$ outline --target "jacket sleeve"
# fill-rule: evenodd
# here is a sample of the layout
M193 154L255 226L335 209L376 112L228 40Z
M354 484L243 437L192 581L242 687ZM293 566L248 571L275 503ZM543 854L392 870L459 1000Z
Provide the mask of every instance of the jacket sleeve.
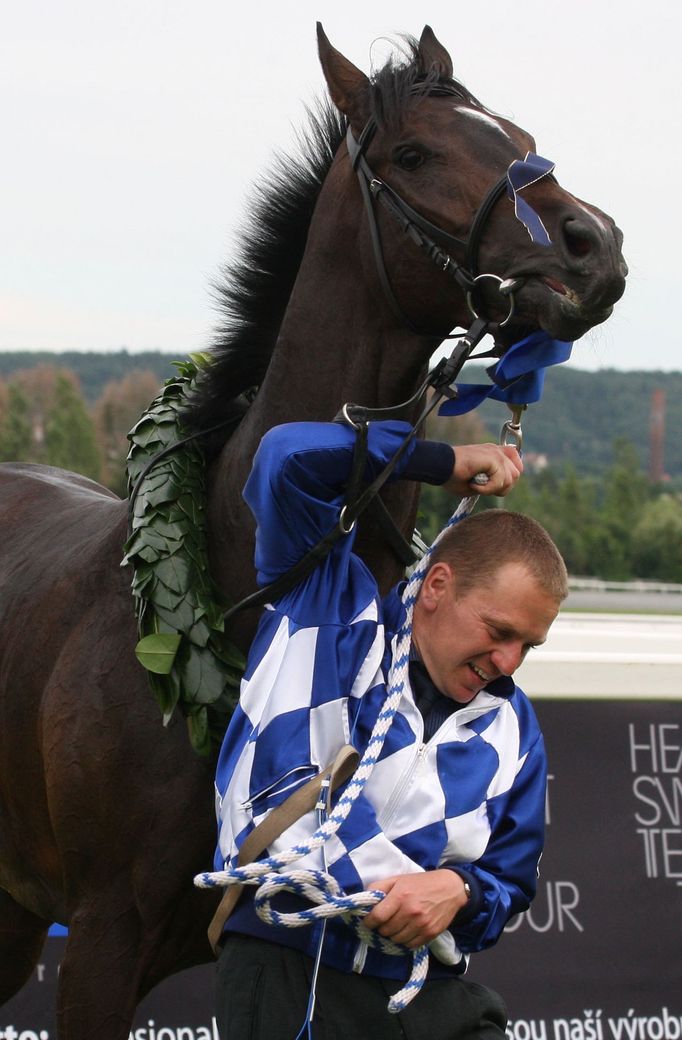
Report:
M273 428L263 438L255 457L252 470L244 490L244 497L257 522L255 561L260 585L269 584L299 561L303 555L337 524L343 501L343 490L350 476L355 438L354 431L343 423L292 423ZM434 442L412 440L390 479L406 478L441 483L450 475L454 461L454 451L447 445ZM365 478L372 481L390 460L410 430L408 423L387 421L369 424L367 461ZM353 538L345 540L349 552Z
M482 950L494 944L512 916L527 909L535 894L538 874L538 865L543 846L547 772L543 738L539 733L523 759L513 785L508 793L488 801L487 809L491 827L491 837L483 856L474 863L452 866L469 882L472 889L472 905L457 915L450 928L461 950L466 953Z

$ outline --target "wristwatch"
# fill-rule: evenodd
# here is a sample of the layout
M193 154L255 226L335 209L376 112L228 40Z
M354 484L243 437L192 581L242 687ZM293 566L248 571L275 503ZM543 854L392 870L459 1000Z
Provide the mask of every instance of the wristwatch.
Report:
M471 890L470 886L468 882L462 878L464 889L465 894L468 902L471 898Z

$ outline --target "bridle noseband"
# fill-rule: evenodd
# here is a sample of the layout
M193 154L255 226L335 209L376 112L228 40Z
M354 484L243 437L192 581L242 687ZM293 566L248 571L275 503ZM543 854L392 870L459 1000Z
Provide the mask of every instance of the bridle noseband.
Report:
M357 174L367 214L374 255L379 277L388 303L395 316L410 330L419 334L430 334L421 329L417 329L401 308L394 293L386 268L381 239L374 206L375 198L409 237L444 272L451 276L466 295L469 308L474 318L478 317L473 307L472 296L479 280L492 279L496 281L498 290L509 302L509 311L500 328L510 320L514 311L514 291L521 283L516 279L503 279L494 274L478 274L478 254L484 228L497 202L507 191L508 181L506 172L487 193L477 211L467 238L460 239L432 223L415 210L371 169L364 155L377 129L376 121L371 117L356 140L349 125L347 132L346 142L353 168ZM440 84L427 92L429 96L437 95L460 97L459 93L445 84ZM458 263L452 256L452 252L459 253L464 262ZM442 340L454 336L431 333ZM415 92L423 96L423 92L416 87Z

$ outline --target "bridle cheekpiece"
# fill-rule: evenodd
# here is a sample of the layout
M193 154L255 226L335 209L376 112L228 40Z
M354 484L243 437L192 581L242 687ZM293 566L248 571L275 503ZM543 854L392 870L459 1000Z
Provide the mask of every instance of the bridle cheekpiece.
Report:
M511 320L515 308L514 293L523 284L521 279L501 277L492 273L479 273L479 248L484 229L497 202L506 194L514 203L516 217L524 224L535 244L550 245L551 240L540 218L520 194L523 189L552 174L555 164L529 151L523 160L514 160L504 174L489 190L479 206L466 239L459 238L434 224L414 209L392 188L374 173L366 158L366 152L377 130L376 120L370 116L357 140L348 126L346 144L353 168L357 174L366 210L377 271L387 301L394 314L402 324L417 334L425 334L425 330L417 328L400 307L387 272L374 204L375 199L399 225L405 234L444 272L450 275L465 294L470 313L475 320L480 317L474 306L474 293L479 283L486 280L495 282L498 291L508 302L508 314L497 326L502 328ZM428 95L461 97L455 87L441 82L427 91ZM443 335L434 333L441 341L459 334ZM460 254L461 264L452 254ZM423 93L417 86L415 93Z

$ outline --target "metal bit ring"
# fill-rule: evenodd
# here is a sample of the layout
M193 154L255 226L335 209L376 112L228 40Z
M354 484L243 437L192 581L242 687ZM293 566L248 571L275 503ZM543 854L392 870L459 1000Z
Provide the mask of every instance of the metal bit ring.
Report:
M508 279L504 279L494 274L488 273L478 274L474 279L474 286L478 281L489 280L496 281L499 293L509 299L509 310L507 315L504 320L498 323L500 328L506 326L511 319L515 311L515 302L513 289L514 285L513 280ZM473 295L474 289L467 291L466 296L467 305L473 317L477 319L480 317L475 308L473 302Z

